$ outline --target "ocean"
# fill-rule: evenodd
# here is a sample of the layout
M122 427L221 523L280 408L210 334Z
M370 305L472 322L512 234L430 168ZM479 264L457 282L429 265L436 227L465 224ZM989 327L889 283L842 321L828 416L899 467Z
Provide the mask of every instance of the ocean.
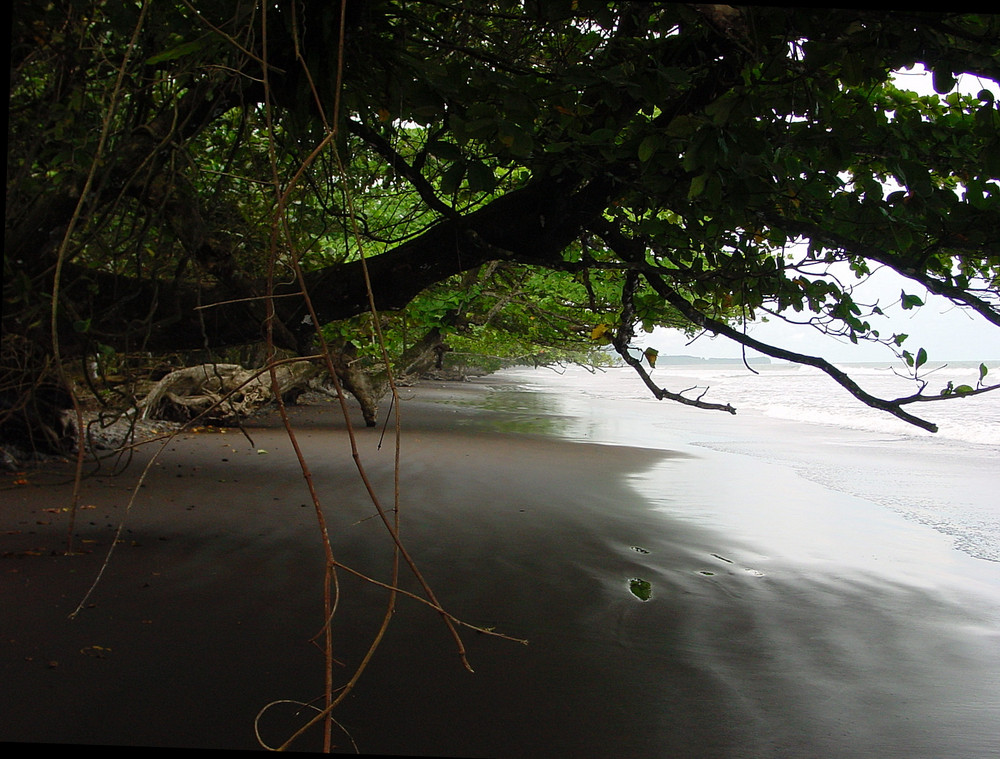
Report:
M755 366L753 373L741 364L668 365L654 370L651 376L661 387L695 397L705 391L704 400L734 405L737 414L692 408L654 399L632 369L624 367L593 371L580 367L507 369L495 375L511 385L495 395L493 404L519 416L523 432L544 423L545 430L574 440L701 453L713 451L733 457L727 461L767 463L831 490L860 499L946 537L947 545L981 561L1000 562L1000 393L908 406L908 411L939 424L939 431L933 434L861 403L818 369L780 362ZM867 392L891 398L913 394L915 385L885 364L863 363L841 365ZM979 363L953 363L929 376L928 391L937 391L947 383L975 385L979 377ZM646 497L661 498L667 472L653 472L633 483ZM780 505L774 501L762 506L772 527ZM988 379L1000 375L1000 365L990 365ZM673 499L663 507L676 511L681 505ZM717 518L733 517L732 509L723 509ZM746 530L746 523L729 525Z

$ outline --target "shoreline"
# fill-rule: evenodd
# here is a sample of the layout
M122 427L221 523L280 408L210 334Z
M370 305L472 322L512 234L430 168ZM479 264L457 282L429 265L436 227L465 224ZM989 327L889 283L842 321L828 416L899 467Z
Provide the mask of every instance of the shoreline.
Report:
M402 539L445 607L462 620L530 640L528 646L464 631L474 675L464 671L438 615L415 602L401 600L386 638L357 688L336 715L364 753L449 756L716 756L943 757L1000 751L989 721L1000 709L997 623L1000 599L971 608L944 588L819 564L755 553L753 536L710 514L681 509L728 459L709 450L699 457L640 447L568 441L550 433L553 410L529 403L520 392L493 391L501 377L469 383L429 383L402 389ZM77 523L83 555L61 556L67 526L61 504L68 485L11 486L4 476L2 591L2 679L17 696L0 717L0 741L254 750L253 717L272 700L310 701L322 691L322 657L310 640L322 627L322 547L307 490L281 425L272 415L248 427L253 444L238 431L182 434L152 466L89 607L67 621L95 578L121 517L140 462L119 477L93 476L85 485ZM327 515L337 559L379 578L387 579L391 553L353 464L335 402L289 409ZM338 679L348 677L384 613L385 593L341 573L342 594L334 624ZM372 488L390 509L394 498L392 421L379 450L380 428L354 428ZM261 726L269 743L279 742L301 718L276 705ZM772 469L756 475L750 462L738 487L766 489L775 483ZM651 583L648 602L629 591L633 578ZM817 498L791 476L784 487ZM847 504L842 494L828 493L830 509ZM317 750L313 738L292 748Z

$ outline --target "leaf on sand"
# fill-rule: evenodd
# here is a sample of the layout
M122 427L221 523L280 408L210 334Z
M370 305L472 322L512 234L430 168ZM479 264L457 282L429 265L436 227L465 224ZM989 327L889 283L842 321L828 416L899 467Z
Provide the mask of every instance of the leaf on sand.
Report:
M648 601L652 595L651 583L640 578L633 578L629 580L629 590L633 595L642 601Z

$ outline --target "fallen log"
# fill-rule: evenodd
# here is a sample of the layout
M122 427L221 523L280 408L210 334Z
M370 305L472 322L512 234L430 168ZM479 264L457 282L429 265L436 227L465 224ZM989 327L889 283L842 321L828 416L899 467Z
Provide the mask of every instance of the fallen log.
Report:
M230 423L248 415L275 399L270 372L266 368L250 370L236 364L206 363L177 370L166 375L155 385L140 404L143 419L158 419L177 422L185 422L198 418L206 423ZM283 396L304 390L310 380L319 374L319 368L309 360L279 364L275 369L279 394Z

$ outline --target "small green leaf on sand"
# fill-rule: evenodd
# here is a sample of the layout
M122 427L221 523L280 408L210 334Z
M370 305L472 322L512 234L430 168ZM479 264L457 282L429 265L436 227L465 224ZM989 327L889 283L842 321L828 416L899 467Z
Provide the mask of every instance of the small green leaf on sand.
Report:
M639 578L633 578L629 580L629 588L632 594L642 601L648 601L651 597L652 591L650 582Z

